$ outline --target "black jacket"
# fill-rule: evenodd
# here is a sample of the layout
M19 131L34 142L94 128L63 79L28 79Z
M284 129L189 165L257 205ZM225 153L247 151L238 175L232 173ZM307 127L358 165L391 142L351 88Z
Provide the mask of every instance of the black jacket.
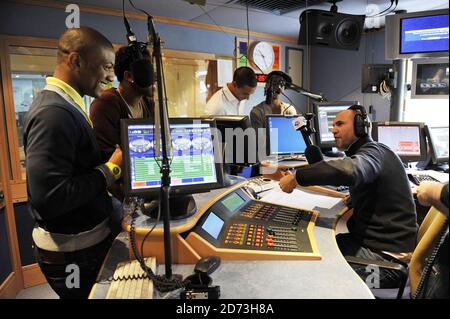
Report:
M106 190L106 181L104 175L94 167L102 164L99 147L93 130L81 113L55 92L43 90L33 102L26 117L23 138L26 155L27 187L29 202L32 213L39 225L54 233L73 234L92 229L110 215L112 211L111 200Z
M356 141L346 153L348 157L336 160L324 161L311 165L299 168L296 173L297 181L300 185L344 185L349 186L351 198L354 209L354 213L348 224L349 231L362 245L374 250L394 252L413 252L416 242L417 227L415 206L410 187L403 165L398 156L386 146L367 137Z

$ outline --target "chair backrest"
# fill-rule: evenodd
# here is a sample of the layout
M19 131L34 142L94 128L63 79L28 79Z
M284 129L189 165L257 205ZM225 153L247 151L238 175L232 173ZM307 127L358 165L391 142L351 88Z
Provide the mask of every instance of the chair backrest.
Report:
M426 258L430 256L439 238L442 228L448 218L435 208L431 207L420 227L417 238L418 243L413 253L409 267L409 272L411 295L415 294L423 270L426 264Z

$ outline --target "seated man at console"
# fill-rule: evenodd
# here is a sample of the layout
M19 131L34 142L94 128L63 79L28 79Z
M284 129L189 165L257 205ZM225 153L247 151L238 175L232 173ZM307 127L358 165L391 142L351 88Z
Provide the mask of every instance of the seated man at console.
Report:
M264 92L266 97L266 100L255 106L251 109L250 117L252 126L255 130L259 128L266 128L266 115L274 114L289 115L297 115L296 110L294 106L283 102L279 97L284 91L287 85L292 83L291 77L285 73L280 71L273 71L268 74L266 81Z
M393 151L383 144L373 141L370 135L370 125L364 106L354 105L348 109L338 113L333 123L333 132L338 149L346 152L347 157L340 159L324 161L298 168L295 174L286 173L281 176L280 187L285 192L290 193L299 185L305 186L316 185L344 185L349 186L351 203L354 209L353 214L347 224L350 233L336 235L336 239L342 254L366 259L408 262L415 247L417 228L415 207L407 176L399 158ZM379 272L379 282L375 287L387 288L397 285L399 275L395 270L383 270ZM351 265L364 281L374 271L359 265Z

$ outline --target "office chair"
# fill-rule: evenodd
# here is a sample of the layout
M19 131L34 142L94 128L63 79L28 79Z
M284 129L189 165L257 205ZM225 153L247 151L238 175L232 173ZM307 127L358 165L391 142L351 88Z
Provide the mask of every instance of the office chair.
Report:
M409 272L410 291L410 295L414 296L419 285L422 273L427 263L427 259L431 256L435 247L442 236L444 227L447 228L448 224L447 217L435 208L431 207L419 228L417 236L417 244L412 256L409 266L404 264L392 262L367 260L366 259L350 256L345 256L345 258L349 264L370 265L374 265L381 268L399 271L401 277L396 298L401 300L408 280L408 274Z

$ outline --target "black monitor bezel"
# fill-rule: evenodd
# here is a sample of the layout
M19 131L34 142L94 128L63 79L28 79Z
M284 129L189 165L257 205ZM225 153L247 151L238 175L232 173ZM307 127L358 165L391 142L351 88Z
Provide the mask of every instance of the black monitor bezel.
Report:
M419 59L413 60L412 76L411 85L411 99L448 99L448 94L417 94L417 84L419 68L422 65L438 65L447 64L447 67L449 67L449 58L435 58L433 59Z
M129 155L128 125L154 125L154 122L150 119L121 119L121 138L123 157L123 168L124 190L126 196L131 196L150 197L159 195L160 191L160 187L141 189L132 189L131 185L130 159ZM172 195L190 194L206 192L223 187L223 168L222 161L216 158L216 154L219 153L221 148L212 134L212 139L214 150L215 163L217 182L193 185L186 185L182 186L176 185L170 186ZM194 121L200 121L201 124L206 123L210 124L212 130L216 129L216 124L214 120L209 119L191 118L169 118L169 124L188 124ZM215 151L217 146L219 152Z
M448 52L448 50L425 51L423 51L417 52L419 51L411 52L403 52L402 50L402 46L403 26L403 20L410 19L414 19L428 17L445 15L449 15L448 10L447 13L443 12L444 13L428 14L421 15L415 16L409 16L401 17L399 23L399 43L398 52L400 55L415 54L437 53L444 52Z
M399 155L397 154L403 163L407 163L414 162L425 161L427 157L427 147L425 135L425 124L422 122L399 122L384 121L380 122L373 122L372 136L373 140L379 142L378 133L378 126L390 126L394 127L403 126L411 126L419 128L420 150L420 155Z
M252 128L250 118L248 115L208 115L201 118L205 119L215 120L217 130L220 131L222 140L222 152L223 150L222 158L224 164L228 164L242 166L249 166L257 164L257 158L255 158L255 162L249 162L249 141L247 137L247 142L244 141L244 162L238 162L236 158L236 153L234 148L233 151L233 163L225 163L225 158L227 150L226 141L226 136L225 131L222 130L222 127L235 129L236 128L240 128L244 131L250 128ZM233 143L233 147L236 148L236 143ZM227 123L231 125L222 125L223 123ZM256 135L254 141L256 144Z
M348 106L347 109L353 105L359 105L359 101L338 101L336 102L317 102L313 103L314 122L315 134L316 145L321 148L324 149L336 147L336 143L335 141L331 142L322 142L320 134L319 117L318 118L319 107L325 106L324 107L330 106L328 107L337 106Z
M269 119L271 118L278 117L289 118L294 119L299 117L301 115L291 115L273 114L269 114L265 116L266 128L266 153L270 156L279 156L300 155L305 155L305 150L304 152L294 153L272 153L271 146L270 148L271 143L270 136L270 132ZM300 131L299 133L302 139L304 137L303 136ZM307 146L307 144L305 140L305 149Z
M449 156L445 157L438 157L435 145L435 142L431 133L431 129L436 129L434 128L441 129L449 129L449 127L447 126L435 126L431 127L427 125L426 124L425 129L426 137L428 141L428 144L431 156L431 161L432 159L433 164L437 164L448 163L449 161Z

